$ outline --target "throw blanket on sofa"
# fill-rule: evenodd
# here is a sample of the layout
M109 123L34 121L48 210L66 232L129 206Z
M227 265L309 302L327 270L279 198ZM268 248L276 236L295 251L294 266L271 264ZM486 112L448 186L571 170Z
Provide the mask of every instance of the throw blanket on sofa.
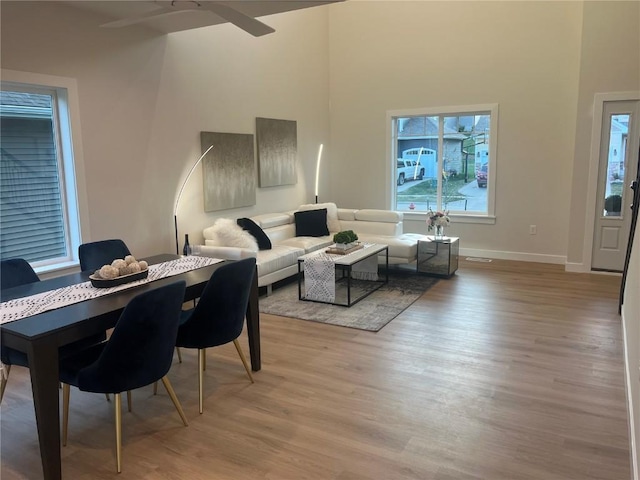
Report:
M305 299L326 302L335 302L335 266L333 261L330 256L325 253L320 253L305 260L304 265L305 293Z

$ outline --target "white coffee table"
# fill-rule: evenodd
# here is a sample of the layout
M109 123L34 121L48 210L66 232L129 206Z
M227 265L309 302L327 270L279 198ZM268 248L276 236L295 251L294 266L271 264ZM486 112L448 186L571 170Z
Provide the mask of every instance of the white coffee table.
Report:
M334 264L336 274L334 280L336 284L336 294L335 301L324 301L306 298L303 294L304 272L304 261L328 250L324 248L298 257L298 286L299 300L311 301L349 307L355 304L389 282L389 274L388 245L380 244L363 244L363 248L344 255L336 254L329 254ZM377 265L377 256L384 251L385 256L385 266L383 279L366 281L358 279L357 283L366 282L366 288L359 289L358 293L352 295L354 280L352 276L353 268L362 262L375 255Z

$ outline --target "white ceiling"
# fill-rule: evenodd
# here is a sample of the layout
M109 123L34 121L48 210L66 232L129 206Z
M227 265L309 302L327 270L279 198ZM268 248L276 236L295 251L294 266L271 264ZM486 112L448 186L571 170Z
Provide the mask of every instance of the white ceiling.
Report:
M145 1L135 0L101 0L97 1L85 0L71 0L63 2L71 6L103 15L106 23L110 21L122 19L141 14L149 13L158 9L158 5L152 0ZM161 32L168 33L224 23L228 21L210 11L181 11L152 18L139 24ZM343 0L236 0L215 2L223 4L252 17L259 17L327 4L343 1ZM269 21L261 19L265 24Z

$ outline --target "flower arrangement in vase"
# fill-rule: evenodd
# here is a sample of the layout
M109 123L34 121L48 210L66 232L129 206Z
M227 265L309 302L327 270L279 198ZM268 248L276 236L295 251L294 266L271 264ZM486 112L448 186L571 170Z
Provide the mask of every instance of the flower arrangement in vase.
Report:
M435 229L435 238L436 240L444 238L444 228L450 224L449 211L439 211L435 212L430 209L427 213L426 223L429 232Z

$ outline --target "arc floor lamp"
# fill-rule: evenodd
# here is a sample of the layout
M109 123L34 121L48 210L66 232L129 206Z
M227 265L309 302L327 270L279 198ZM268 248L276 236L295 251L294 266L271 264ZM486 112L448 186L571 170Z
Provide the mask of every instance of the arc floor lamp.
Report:
M181 186L175 203L174 210L174 222L175 234L176 250L176 254L179 255L178 231L177 218L177 210L185 187L193 173L195 169L201 162L208 153L215 145L211 145L199 158L191 168L187 176Z

